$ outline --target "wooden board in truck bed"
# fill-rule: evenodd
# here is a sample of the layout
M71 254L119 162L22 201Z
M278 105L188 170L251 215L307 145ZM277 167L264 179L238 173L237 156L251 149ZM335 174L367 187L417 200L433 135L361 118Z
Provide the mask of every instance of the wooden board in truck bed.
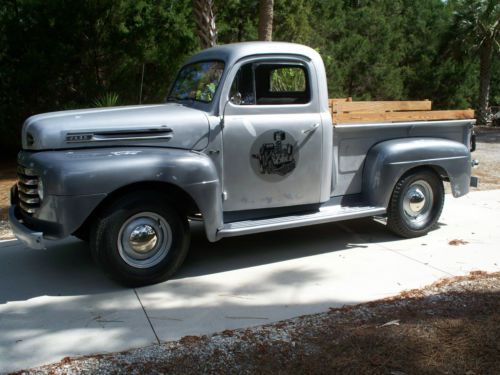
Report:
M474 119L474 112L472 109L460 110L432 110L432 102L428 100L418 101L352 101L351 98L340 98L336 99L329 99L329 107L331 112L334 125L343 124L389 122L418 121L441 120L451 120Z

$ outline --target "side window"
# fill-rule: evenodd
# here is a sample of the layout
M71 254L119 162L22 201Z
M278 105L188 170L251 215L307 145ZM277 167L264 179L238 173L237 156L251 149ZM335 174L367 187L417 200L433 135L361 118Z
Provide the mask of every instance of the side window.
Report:
M269 75L270 83L270 92L286 92L290 93L295 92L306 92L306 73L304 69L299 67L279 67L270 71L270 77Z
M308 103L311 98L308 73L307 69L303 66L299 64L250 63L241 66L233 82L230 95L233 96L240 92L242 99L240 105L279 105L302 104Z
M233 97L237 93L241 93L241 105L251 105L255 104L254 86L253 69L253 64L244 64L239 70L232 84L230 92L230 96Z

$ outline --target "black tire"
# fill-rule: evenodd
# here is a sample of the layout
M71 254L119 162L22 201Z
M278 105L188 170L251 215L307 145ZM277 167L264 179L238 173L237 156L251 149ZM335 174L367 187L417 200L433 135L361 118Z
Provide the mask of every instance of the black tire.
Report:
M187 218L175 210L172 205L167 202L164 196L152 191L140 191L131 193L119 198L101 212L91 230L90 243L92 257L97 264L114 279L123 284L132 287L152 284L164 281L171 277L183 263L189 248L190 236ZM144 249L137 251L134 247L153 246L150 250ZM134 235L138 241L131 241Z
M73 236L84 242L87 242L87 244L90 240L90 232L87 230L77 230L74 234L73 232Z
M412 238L426 235L437 223L442 211L444 203L444 189L443 184L439 176L434 172L430 170L418 170L404 175L397 183L393 191L387 212L387 224L389 229L396 234L405 238ZM424 198L422 202L422 195Z

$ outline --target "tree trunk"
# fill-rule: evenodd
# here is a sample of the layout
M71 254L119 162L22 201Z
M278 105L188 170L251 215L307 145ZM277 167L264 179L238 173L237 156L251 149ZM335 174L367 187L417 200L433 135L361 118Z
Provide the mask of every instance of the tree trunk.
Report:
M479 104L477 110L477 121L478 125L486 125L488 120L489 108L489 100L491 80L492 61L493 53L493 40L486 40L481 46L479 51L480 55L480 77L479 100Z
M259 40L264 41L272 41L273 16L273 0L260 0L259 19Z
M217 31L215 22L214 7L214 0L194 0L194 10L195 18L197 26L197 33L199 37L202 48L207 48L215 46L217 43Z

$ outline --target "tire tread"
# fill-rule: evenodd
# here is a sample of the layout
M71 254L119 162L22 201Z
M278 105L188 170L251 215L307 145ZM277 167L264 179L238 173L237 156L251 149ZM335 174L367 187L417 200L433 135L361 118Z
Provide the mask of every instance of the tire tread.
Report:
M157 192L142 191L128 194L117 199L101 211L91 229L90 244L92 258L101 269L112 278L124 285L132 287L147 285L164 281L171 277L182 264L188 253L190 238L187 218L180 214L166 198ZM172 248L169 253L171 259L164 264L154 266L152 270L142 269L136 269L126 264L117 254L116 239L111 234L117 232L118 220L123 216L141 207L158 208L158 210L167 213L169 225L174 226L178 229L174 235L174 242L177 247ZM175 228L172 228L173 233Z
M444 205L444 190L442 182L437 174L430 170L418 170L406 174L395 185L390 201L387 212L388 219L387 224L389 230L398 235L405 238L413 238L425 235L432 229L435 227L440 216ZM418 179L423 179L430 183L432 187L437 189L434 193L434 201L437 206L433 207L434 215L428 224L423 228L418 230L410 228L406 225L402 216L400 204L401 195L408 184L413 180L417 180Z

